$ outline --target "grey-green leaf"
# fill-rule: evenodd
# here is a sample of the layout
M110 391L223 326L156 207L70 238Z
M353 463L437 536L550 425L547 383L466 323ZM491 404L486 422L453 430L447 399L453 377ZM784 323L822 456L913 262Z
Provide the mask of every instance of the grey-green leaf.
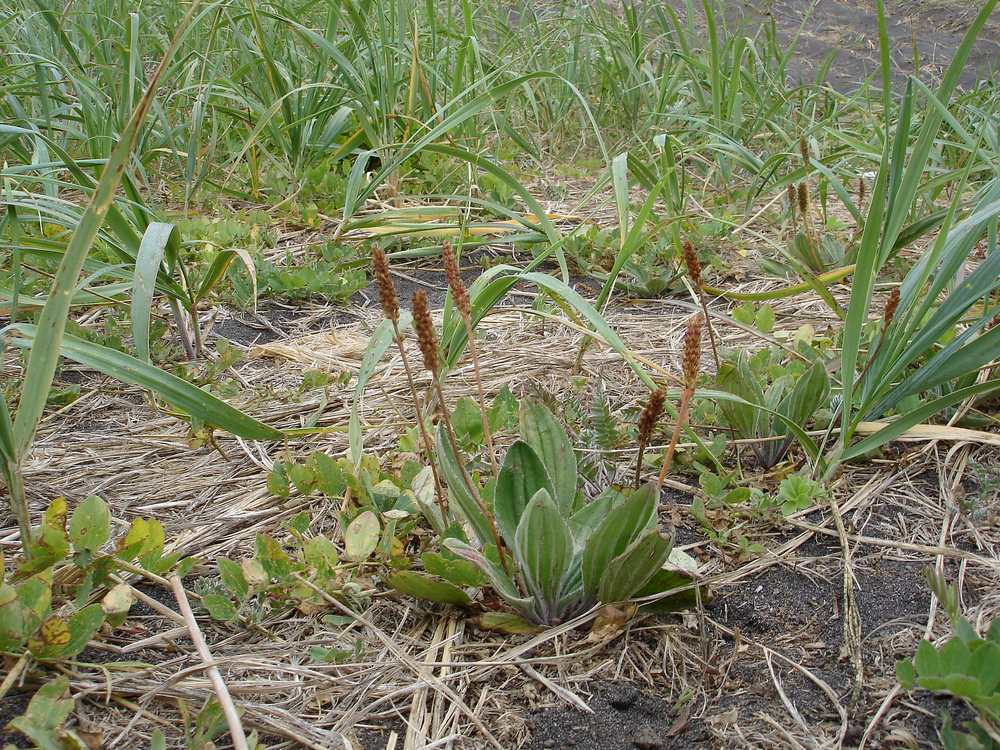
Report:
M515 535L514 555L526 585L535 598L542 621L550 621L557 607L563 578L571 563L573 552L573 540L567 521L547 491L542 489L532 498L523 514Z
M509 449L500 470L495 488L493 505L496 523L501 534L508 546L513 547L516 530L524 511L530 501L539 490L545 489L552 497L555 493L552 482L538 454L525 442L517 441Z
M635 492L624 503L612 510L591 537L584 551L582 565L584 589L588 598L593 598L598 595L600 583L611 560L624 552L631 543L647 528L655 521L656 501L655 485L647 484Z
M643 534L622 553L611 560L601 579L597 599L605 604L627 600L638 591L658 572L670 553L672 542L665 538L654 529L650 529Z
M444 545L452 552L460 557L473 563L487 576L493 589L509 604L523 613L531 612L532 600L521 595L514 583L510 578L501 568L486 557L482 552L455 538L447 538Z
M535 452L540 459L552 482L554 490L553 498L562 510L568 513L573 506L576 494L577 482L577 462L572 444L562 427L548 409L539 402L526 398L521 401L520 420L521 437Z
M438 427L436 443L436 452L440 471L447 485L451 507L457 509L469 524L478 539L484 544L494 541L489 521L484 515L478 503L470 492L463 475L460 456L456 456L442 426Z
M388 584L400 592L416 598L446 604L461 606L467 606L471 604L471 600L464 590L452 583L438 577L416 571L396 571L386 579Z

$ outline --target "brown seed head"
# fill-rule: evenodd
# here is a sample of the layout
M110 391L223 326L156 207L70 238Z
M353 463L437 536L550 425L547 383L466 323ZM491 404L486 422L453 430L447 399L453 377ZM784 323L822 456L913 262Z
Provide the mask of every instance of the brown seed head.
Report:
M414 292L412 303L414 326L417 334L418 342L426 369L436 374L438 370L437 343L433 322L429 311L426 293L421 290Z
M807 141L805 136L800 136L799 143L799 148L803 163L804 166L808 166L810 162L810 157L808 145Z
M900 301L900 293L898 287L894 287L890 293L885 305L883 315L883 330L887 329L893 319Z
M703 322L702 315L698 314L688 320L687 327L684 338L682 365L685 387L691 389L695 386L700 367L701 351L701 339Z
M639 417L638 424L639 440L640 444L644 446L648 444L651 435L662 413L665 399L665 393L663 389L657 389L651 393Z
M388 260L381 248L375 247L372 252L372 261L375 280L380 302L386 317L394 323L398 323L399 317L399 306L394 285L390 276Z
M702 284L701 277L701 266L697 252L690 241L685 241L683 248L683 256L689 277L696 288L700 288Z
M809 194L807 184L804 182L799 184L797 189L798 205L800 211L804 216L809 212Z
M470 315L470 305L468 293L460 274L458 263L449 243L444 243L442 251L442 259L448 283L456 306L464 318Z
M786 188L786 197L790 211L794 215L797 199L796 185L790 182Z
M858 203L859 207L863 205L865 200L866 194L866 183L863 177L859 177L858 184Z

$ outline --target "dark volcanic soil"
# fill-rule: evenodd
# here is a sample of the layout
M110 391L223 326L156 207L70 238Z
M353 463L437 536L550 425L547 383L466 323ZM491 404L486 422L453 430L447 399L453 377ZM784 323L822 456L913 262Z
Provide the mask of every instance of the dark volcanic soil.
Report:
M588 714L570 707L539 711L529 718L529 727L532 733L531 739L522 750L662 750L688 747L699 738L692 736L685 719L672 716L672 707L659 697L643 692L629 683L606 683L599 686L588 704L594 713Z
M837 55L827 74L827 81L840 90L849 91L870 76L879 76L877 19L874 0L751 0L742 3L726 2L727 21L731 30L741 28L753 34L761 22L774 19L779 38L786 43L799 35L795 50L789 61L788 73L791 81L813 81L827 56ZM956 3L939 0L903 0L887 3L887 28L893 50L892 59L895 84L899 84L914 72L914 49L920 62L919 76L925 81L934 79L946 66L961 42L963 34L982 6L981 2ZM962 86L971 88L1000 69L1000 10L995 10L979 37L961 77ZM683 12L685 2L674 0L673 5Z

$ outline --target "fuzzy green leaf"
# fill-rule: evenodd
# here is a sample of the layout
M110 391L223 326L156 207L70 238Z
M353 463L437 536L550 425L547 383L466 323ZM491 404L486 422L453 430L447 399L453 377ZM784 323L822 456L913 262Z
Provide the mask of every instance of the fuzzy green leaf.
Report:
M534 597L542 620L548 622L555 615L564 576L570 566L573 553L573 541L569 527L562 513L545 489L538 491L528 504L515 533L514 555L526 585Z
M648 527L655 518L656 502L655 487L651 484L646 484L619 506L612 510L592 535L584 551L582 562L582 572L585 595L590 599L597 598L602 579L611 561L623 553L642 532Z
M516 530L526 507L539 490L545 489L551 497L555 494L552 482L538 454L526 442L516 441L506 454L498 476L494 492L493 507L497 527L508 546L513 547Z
M662 536L654 529L650 529L641 536L622 553L611 560L601 578L598 594L598 600L603 603L612 603L626 600L635 594L658 572L670 553L673 542Z
M533 449L551 480L554 491L552 497L563 512L568 513L574 504L578 480L577 473L577 462L573 447L565 431L548 409L539 402L527 398L521 400L520 415L521 438Z
M390 586L403 593L417 598L444 604L449 604L459 606L467 606L471 604L471 600L464 590L452 583L436 576L416 571L397 571L388 577L387 582Z

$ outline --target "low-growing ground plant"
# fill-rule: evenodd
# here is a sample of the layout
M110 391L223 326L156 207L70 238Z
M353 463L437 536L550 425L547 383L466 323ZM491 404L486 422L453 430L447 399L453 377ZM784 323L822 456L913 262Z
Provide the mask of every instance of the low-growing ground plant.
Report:
M933 574L929 574L931 586L952 622L953 636L939 646L928 640L921 640L914 658L897 662L896 673L901 686L908 690L920 688L951 696L966 703L975 711L976 720L964 723L962 732L954 728L949 715L945 713L940 736L946 750L992 750L1000 746L1000 621L994 620L981 636L960 614L955 589Z
M283 544L270 535L262 533L256 536L254 556L237 561L223 557L216 560L219 576L218 584L202 582L201 604L214 619L224 622L240 622L259 623L272 612L281 612L290 607L306 615L327 611L331 606L316 589L352 608L363 609L367 600L364 588L351 578L349 566L341 564L341 557L332 541L322 534L309 533L310 518L308 513L299 513L286 524L290 539ZM365 523L369 518L362 515L362 524L350 524L345 531L345 562L362 562L372 553L380 538L378 524Z
M426 494L423 505L434 529L446 529L442 543L448 553L478 568L478 575L445 557L425 559L435 571L400 573L389 581L401 591L433 600L467 604L472 602L463 588L484 578L505 604L530 623L545 625L558 624L600 603L612 604L686 585L686 576L664 568L673 543L658 530L659 482L634 489L609 488L589 503L579 491L579 473L573 444L552 413L536 400L520 400L519 436L484 487L460 449L452 415L445 409L440 377L437 337L422 292L414 296L413 318L425 367L431 374L441 409L433 455L439 476L448 489L448 505L431 506ZM383 308L390 320L398 318L398 304L390 281L379 284ZM469 302L460 278L453 272L448 276L456 304L460 309ZM492 447L485 404L481 404L480 413L488 447ZM685 352L685 372L697 369L696 354ZM646 438L660 412L658 408L645 419ZM389 276L377 270L385 261L376 259L377 275L385 280ZM672 449L668 451L663 470L669 466ZM689 336L687 343L697 345L698 336ZM492 455L487 465L497 466ZM678 439L675 429L671 449Z
M64 497L52 501L30 539L30 547L19 561L9 566L0 552L0 655L10 667L0 684L0 698L31 671L43 678L50 668L56 670L75 661L101 631L116 628L123 623L136 599L132 587L118 576L138 573L160 579L171 570L181 577L191 568L194 560L164 551L164 530L156 519L136 518L122 537L112 539L112 519L107 503L94 495L80 502L71 513ZM24 714L12 720L8 726L29 738L39 748L75 748L87 746L75 732L63 725L74 709L67 676L60 676L40 686Z
M760 440L751 444L751 449L764 470L772 468L784 458L794 440L787 427L787 420L804 427L818 411L828 408L830 389L829 380L824 362L820 358L811 364L796 359L772 364L775 354L766 348L751 356L743 352L725 360L717 378L719 388L741 397L745 401L722 401L719 406L726 423L738 438ZM769 411L758 409L750 404L766 406Z

